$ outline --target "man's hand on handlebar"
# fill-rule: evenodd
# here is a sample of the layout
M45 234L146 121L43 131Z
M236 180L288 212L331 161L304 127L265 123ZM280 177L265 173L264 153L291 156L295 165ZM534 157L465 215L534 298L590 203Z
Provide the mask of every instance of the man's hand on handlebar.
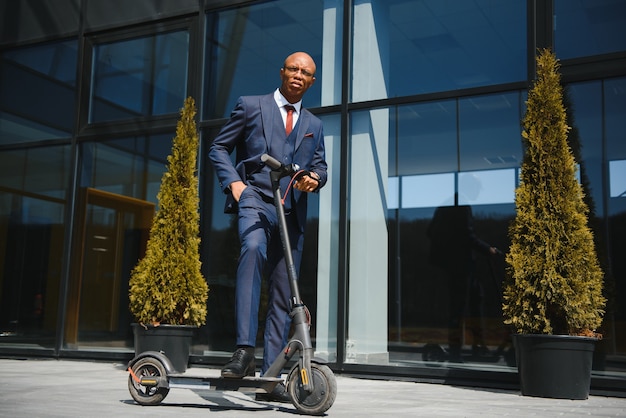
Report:
M294 187L299 190L305 192L313 192L318 188L319 184L319 177L316 173L312 172L306 172L308 173L298 176L294 183Z

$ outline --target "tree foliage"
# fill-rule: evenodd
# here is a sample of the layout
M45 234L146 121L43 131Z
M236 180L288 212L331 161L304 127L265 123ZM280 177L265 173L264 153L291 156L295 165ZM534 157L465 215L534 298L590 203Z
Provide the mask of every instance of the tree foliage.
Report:
M516 216L509 228L511 247L506 259L508 266L503 298L504 323L511 325L518 333L592 335L601 324L606 301L602 294L603 274L597 259L592 232L588 225L589 209L584 200L583 190L577 179L577 165L568 143L568 131L558 61L550 49L541 50L537 58L537 77L529 93L522 134L525 153L521 168L520 186L515 190Z
M168 324L200 326L206 322L208 286L201 272L201 264L199 256L199 211L198 180L196 166L199 141L195 120L196 110L193 98L189 97L185 101L178 123L171 153L168 157L167 169L162 178L160 188L157 196L159 207L154 217L145 254L132 271L129 286L130 309L137 322L147 324Z

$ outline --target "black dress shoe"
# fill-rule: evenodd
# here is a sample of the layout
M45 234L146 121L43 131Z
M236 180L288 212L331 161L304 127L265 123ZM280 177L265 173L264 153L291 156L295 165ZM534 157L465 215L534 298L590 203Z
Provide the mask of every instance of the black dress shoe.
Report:
M228 363L221 369L221 376L228 378L242 378L245 376L255 376L255 358L253 350L247 350L244 348L238 348L234 353Z
M255 399L258 401L278 402L285 403L292 403L291 398L285 387L283 383L278 383L272 391L268 393L257 393Z

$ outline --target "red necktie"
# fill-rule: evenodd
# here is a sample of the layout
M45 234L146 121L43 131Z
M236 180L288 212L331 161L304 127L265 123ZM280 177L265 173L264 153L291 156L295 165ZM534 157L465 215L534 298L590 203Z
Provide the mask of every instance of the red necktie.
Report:
M287 111L286 124L285 129L286 127L286 135L289 136L292 130L293 126L293 113L295 109L294 107L290 105L286 105L285 108Z

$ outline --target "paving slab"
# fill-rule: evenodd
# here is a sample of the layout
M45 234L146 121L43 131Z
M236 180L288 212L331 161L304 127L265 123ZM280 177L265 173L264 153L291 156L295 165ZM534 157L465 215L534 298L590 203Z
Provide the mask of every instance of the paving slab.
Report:
M0 359L0 417L22 418L29 417L187 417L289 417L300 414L292 405L256 401L252 395L236 392L222 392L186 389L172 389L159 406L140 406L134 402L127 388L128 375L125 363L104 362L79 360L30 359L24 360ZM459 387L447 385L388 380L376 380L337 375L337 399L325 416L353 418L370 417L564 417L626 417L626 398L591 396L586 400L563 400L526 397L515 391ZM218 376L218 369L193 366L187 373Z

